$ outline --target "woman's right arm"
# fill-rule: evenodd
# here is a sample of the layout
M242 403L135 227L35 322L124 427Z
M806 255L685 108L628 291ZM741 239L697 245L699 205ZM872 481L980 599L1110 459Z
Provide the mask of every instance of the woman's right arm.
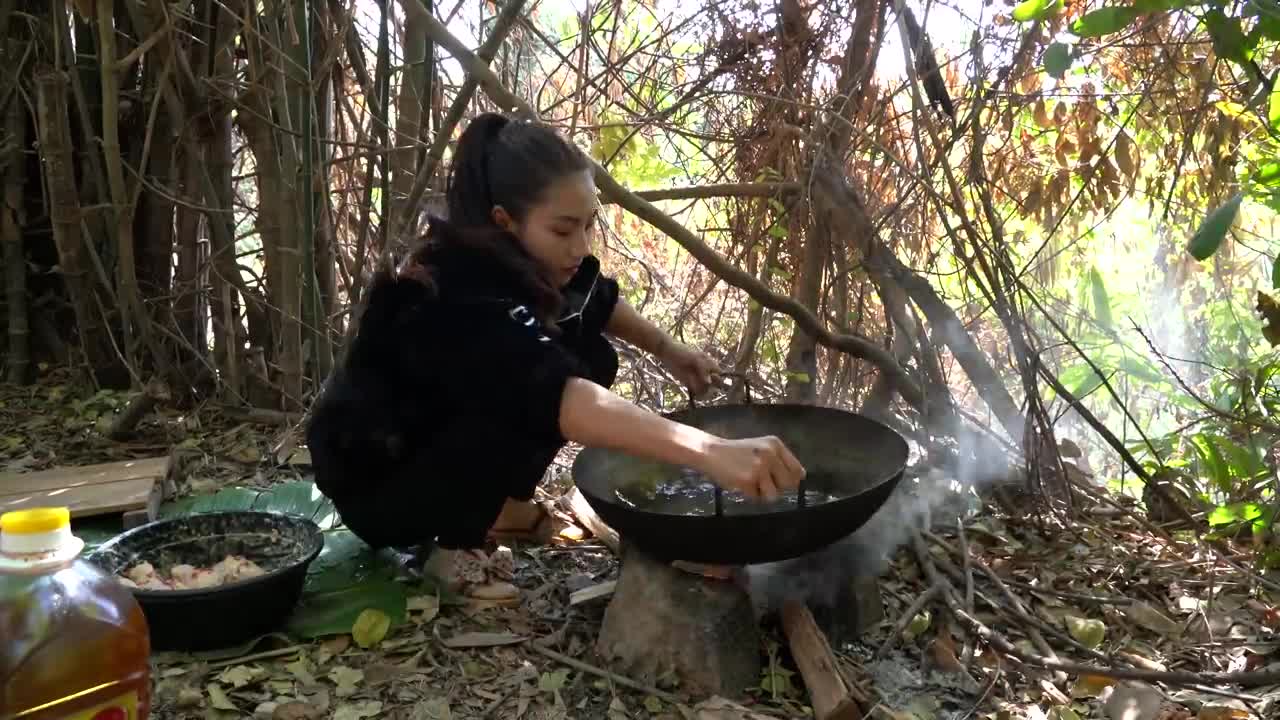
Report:
M561 400L559 420L561 434L567 439L588 447L602 447L702 471L724 488L740 490L752 497L775 498L780 491L794 489L804 476L804 468L776 436L738 440L721 438L698 429L669 420L639 407L595 383L575 376L566 383Z

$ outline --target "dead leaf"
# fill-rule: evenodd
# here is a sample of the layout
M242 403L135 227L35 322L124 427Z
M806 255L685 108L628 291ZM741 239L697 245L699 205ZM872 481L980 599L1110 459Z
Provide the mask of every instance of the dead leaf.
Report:
M614 696L612 699L608 709L608 720L629 720L629 713L621 698Z
M223 684L230 685L236 689L244 687L255 682L264 676L266 673L263 669L241 665L228 668L218 675L217 680Z
M219 686L211 683L207 685L206 690L210 700L210 704L212 708L220 710L233 711L238 711L237 707Z
M1280 302L1262 290L1258 290L1256 297L1256 308L1265 322L1261 332L1273 348L1280 344Z
M285 669L291 673L297 680L305 686L312 686L318 683L312 671L312 667L310 661L304 656L291 663L285 664Z
M443 640L444 646L456 649L463 648L472 648L493 647L517 644L524 641L524 637L508 633L474 632L465 632Z
M1162 613L1145 602L1140 600L1134 600L1132 604L1124 608L1124 613L1127 619L1148 630L1166 636L1175 636L1181 634L1182 626L1170 619Z
M317 720L321 715L321 711L307 703L296 701L280 704L273 713L272 720Z
M452 720L453 716L451 708L447 699L437 697L420 702L416 704L410 716L410 720Z
M429 623L438 616L440 609L440 603L438 595L423 595L409 598L407 602L407 610L412 613L419 613L413 617L414 622L421 624Z
M1113 678L1095 675L1081 675L1072 687L1070 695L1073 699L1097 697L1107 688L1112 687L1117 681Z
M954 641L949 632L943 631L937 635L930 645L930 656L936 669L943 672L951 672L956 673L965 672L965 668L958 658Z
M1106 626L1101 620L1081 618L1073 615L1068 615L1063 619L1071 637L1088 649L1094 649L1100 646L1105 638Z
M198 688L188 686L180 689L177 694L175 701L176 706L184 708L191 708L199 706L203 701L203 695Z
M356 703L344 704L337 707L333 715L333 720L362 720L366 718L378 716L382 711L383 703L373 700Z
M340 697L347 697L355 693L360 682L362 682L364 675L363 671L345 666L335 666L327 676L336 684L336 694Z
M1162 697L1158 691L1149 686L1137 684L1117 685L1104 703L1104 708L1110 720L1154 720L1160 712Z
M1246 709L1226 704L1225 703L1234 701L1216 701L1211 704L1207 703L1201 707L1197 715L1197 720L1249 720L1253 715Z
M279 705L279 703L272 701L265 701L258 704L254 709L253 716L259 720L273 720L275 712Z
M390 628L391 622L391 617L381 610L374 608L367 608L360 613L353 625L351 635L354 641L363 649L368 649L376 645L385 638Z
M1047 720L1081 720L1079 715L1072 709L1066 706L1055 706L1048 711L1047 716Z

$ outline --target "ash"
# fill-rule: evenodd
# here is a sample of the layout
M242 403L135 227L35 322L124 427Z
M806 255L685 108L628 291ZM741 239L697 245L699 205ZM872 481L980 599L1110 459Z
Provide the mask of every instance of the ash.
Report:
M938 720L962 720L972 716L972 710L979 700L981 689L969 675L961 673L943 673L923 669L919 658L911 657L900 651L892 651L880 660L872 660L874 649L860 643L855 643L846 647L845 653L856 660L868 677L881 702L893 710L912 713L919 717L929 717Z
M908 472L883 507L858 531L823 549L805 556L779 562L749 566L746 573L749 593L759 615L776 613L786 601L804 601L814 608L839 608L849 599L844 594L854 579L879 576L885 572L897 550L909 541L912 533L920 527L953 526L958 518L971 514L978 506L972 487L952 480L938 469L923 471Z

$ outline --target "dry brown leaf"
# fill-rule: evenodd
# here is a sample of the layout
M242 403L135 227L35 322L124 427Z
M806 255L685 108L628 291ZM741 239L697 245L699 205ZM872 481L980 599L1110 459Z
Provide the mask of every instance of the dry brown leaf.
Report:
M1179 635L1183 627L1166 616L1161 612L1142 600L1134 600L1132 604L1124 608L1123 612L1128 620L1146 629L1168 637Z
M1071 689L1071 698L1085 698L1098 697L1107 688L1114 686L1117 681L1113 678L1096 675L1081 675Z
M317 720L321 717L322 713L319 709L307 703L298 701L284 703L277 706L272 715L272 720Z
M1059 127L1065 123L1069 116L1069 109L1065 102L1060 100L1055 106L1052 120L1054 125Z
M1037 102L1033 112L1033 119L1040 128L1047 129L1053 127L1053 124L1047 113L1044 102Z
M1201 707L1197 715L1197 720L1249 720L1251 717L1251 713L1244 709L1221 705L1206 705Z

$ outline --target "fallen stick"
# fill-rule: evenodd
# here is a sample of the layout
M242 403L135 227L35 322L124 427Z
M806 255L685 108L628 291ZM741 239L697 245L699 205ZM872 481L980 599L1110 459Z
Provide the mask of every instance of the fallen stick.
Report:
M981 637L1000 652L1028 666L1051 670L1060 670L1071 674L1100 676L1182 686L1219 685L1261 686L1280 682L1280 670L1235 672L1184 672L1154 671L1080 664L1051 659L1018 649L1002 635L987 626L964 610L953 586L934 565L919 533L913 533L912 543L917 559L930 582L941 586L943 598L954 616L967 624Z
M152 379L147 382L140 393L131 400L125 408L112 422L107 433L109 438L116 441L122 441L128 439L133 433L139 423L161 402L167 402L171 396L167 385L159 379Z
M881 659L894 645L912 621L942 589L936 585L931 585L925 592L917 596L902 614L893 629L873 655L873 661Z
M587 602L612 595L616 589L617 583L616 579L581 589L570 594L569 605L572 607Z
M783 603L780 613L783 631L787 638L793 656L810 695L816 720L862 720L862 714L839 670L834 654L804 601L789 600Z

